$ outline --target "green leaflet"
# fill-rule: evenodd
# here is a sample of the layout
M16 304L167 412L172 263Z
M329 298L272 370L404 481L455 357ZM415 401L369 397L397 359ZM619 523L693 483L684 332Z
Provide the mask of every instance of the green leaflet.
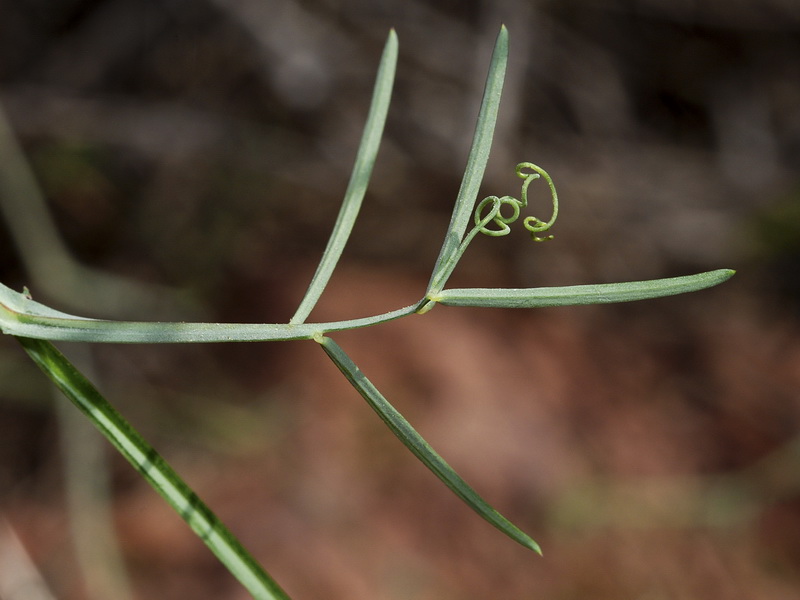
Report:
M391 30L386 43L379 67L370 108L348 187L329 241L307 291L290 323L301 323L305 321L324 290L343 251L359 212L369 181L379 148L388 111L395 75L398 51L398 43L395 31Z
M401 414L388 401L367 378L336 342L326 336L317 339L326 353L355 388L375 411L394 434L415 456L461 499L484 519L508 536L522 545L541 554L541 549L535 541L509 521L478 495L424 439Z
M508 55L508 32L503 25L496 41L490 65L481 106L465 171L448 228L428 286L428 292L437 293L443 288L456 265L460 256L458 252L475 203L487 164L496 123L505 75Z
M727 268L693 275L644 281L604 284L514 289L508 288L448 289L431 296L429 300L450 306L494 307L499 308L531 308L626 302L675 295L699 290L714 286L732 277L735 272Z

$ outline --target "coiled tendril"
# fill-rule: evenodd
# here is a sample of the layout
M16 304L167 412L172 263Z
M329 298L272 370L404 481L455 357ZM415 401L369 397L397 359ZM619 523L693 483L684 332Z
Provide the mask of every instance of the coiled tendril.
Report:
M544 169L532 163L524 162L516 165L516 175L524 180L521 190L521 200L508 196L499 197L495 196L489 196L485 198L477 205L474 215L475 231L491 236L504 236L511 232L509 225L518 219L522 208L526 208L528 203L527 194L530 183L541 176L547 181L551 192L553 210L551 218L546 222L534 216L529 216L524 219L523 225L531 234L533 240L539 242L546 241L552 239L552 235L541 237L536 234L549 230L556 221L558 214L558 199L556 189L550 176ZM511 214L503 215L502 211L505 206L510 206ZM495 228L489 228L490 224L494 224Z
M489 196L480 201L475 208L474 219L475 226L464 235L457 249L451 253L435 273L429 286L429 292L437 293L441 290L470 243L480 233L495 237L507 235L511 230L509 225L518 219L523 208L527 207L528 201L527 196L529 184L534 180L543 177L550 187L553 211L550 219L546 222L534 216L528 216L522 221L534 241L540 242L552 239L552 235L542 237L536 234L549 230L556 221L558 214L558 199L555 187L551 178L545 170L532 163L524 162L516 166L516 175L524 180L521 190L521 200L508 196ZM421 314L428 311L436 302L431 301L423 304L417 312ZM510 206L511 214L507 215L501 214L505 206Z

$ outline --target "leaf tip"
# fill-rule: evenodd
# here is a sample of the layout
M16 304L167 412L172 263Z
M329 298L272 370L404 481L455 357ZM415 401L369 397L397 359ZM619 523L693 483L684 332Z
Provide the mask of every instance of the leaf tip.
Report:
M543 554L542 550L539 544L530 537L526 535L524 540L518 540L526 547L533 551L541 557Z
M709 276L713 277L713 283L711 283L711 286L718 285L728 280L737 272L733 269L719 269L717 270L708 272Z
M505 25L506 24L501 24L500 30L498 36L498 42L502 42L507 43L508 37L508 30Z

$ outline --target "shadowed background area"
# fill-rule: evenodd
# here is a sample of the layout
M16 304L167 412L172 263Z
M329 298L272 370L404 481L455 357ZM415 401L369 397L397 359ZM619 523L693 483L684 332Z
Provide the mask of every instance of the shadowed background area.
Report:
M792 0L625 1L219 0L204 1L40 0L5 5L0 23L0 281L64 311L128 319L286 322L302 296L332 227L358 144L383 43L391 26L399 33L400 56L392 106L370 189L343 261L310 321L367 316L409 304L422 295L445 231L466 159L493 42L502 22L510 29L510 63L483 195L517 195L516 162L534 161L552 174L563 203L553 242L533 244L520 226L507 237L476 239L451 280L452 287L525 287L650 279L729 266L739 273L722 287L686 296L631 304L527 311L436 308L429 314L335 336L374 383L478 492L543 545L544 559L512 543L468 510L397 442L322 353L311 342L194 346L60 346L86 369L111 401L175 467L294 598L395 600L546 599L790 599L800 590L800 95L800 6ZM23 583L45 598L239 599L248 596L154 492L56 397L13 339L0 339L0 599L19 600ZM533 184L531 213L549 218L545 185ZM102 531L103 514L115 523L116 544ZM89 267L124 279L103 280Z

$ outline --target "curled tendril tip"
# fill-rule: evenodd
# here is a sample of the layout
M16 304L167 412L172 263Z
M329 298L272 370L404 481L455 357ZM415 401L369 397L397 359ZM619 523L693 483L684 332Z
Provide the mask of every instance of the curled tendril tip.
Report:
M496 237L507 235L510 231L510 225L518 220L522 209L528 206L528 188L531 182L541 177L545 179L550 187L553 211L550 219L545 221L533 216L526 217L523 221L523 225L531 234L533 240L539 242L553 239L553 235L543 236L536 235L550 229L556 221L558 214L558 199L556 189L550 176L544 169L532 163L524 162L516 165L516 175L524 180L521 189L521 200L510 196L489 196L485 198L477 205L474 215L474 221L477 232ZM505 207L506 214L502 213Z

